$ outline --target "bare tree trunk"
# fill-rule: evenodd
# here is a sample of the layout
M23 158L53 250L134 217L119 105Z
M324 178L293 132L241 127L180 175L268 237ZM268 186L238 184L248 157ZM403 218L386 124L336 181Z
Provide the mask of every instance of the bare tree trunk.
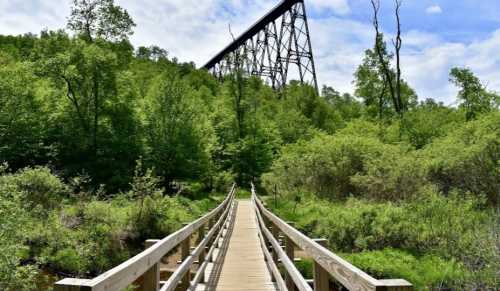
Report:
M396 97L395 90L391 73L389 65L384 58L382 47L383 40L380 31L379 25L378 16L380 9L380 0L371 0L372 7L374 12L373 21L373 25L375 29L376 33L375 44L375 48L383 73L385 77L390 90L391 98L393 102L395 110L398 114L400 110L399 105Z
M395 0L396 9L395 11L397 22L397 32L396 39L394 44L396 55L396 98L400 112L399 113L400 117L402 117L406 108L406 107L402 99L401 92L401 63L400 65L401 60L400 53L402 45L401 31L400 10L403 0Z

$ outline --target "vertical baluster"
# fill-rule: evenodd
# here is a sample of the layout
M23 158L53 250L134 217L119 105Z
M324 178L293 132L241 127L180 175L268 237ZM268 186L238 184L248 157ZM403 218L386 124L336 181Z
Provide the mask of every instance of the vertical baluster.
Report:
M295 258L294 252L295 248L294 242L293 242L286 234L284 238L285 240L285 251L289 259L293 262ZM286 273L285 282L288 290L290 291L294 291L295 289L295 285L292 278L291 277L288 273ZM288 223L291 227L294 227L293 221Z
M321 266L316 262L314 264L314 290L317 291L329 291L329 273ZM315 239L314 241L321 245L325 247L328 240L324 239Z
M203 264L206 258L206 246L200 253L198 260L198 269ZM205 229L206 225L205 224L201 226L198 233L198 245L205 237ZM205 280L204 271L201 276L201 282L204 282Z
M191 251L190 248L190 236L189 236L182 242L181 243L181 260L183 261L189 256ZM192 271L188 270L182 280L179 286L180 290L188 290L191 279L191 272Z
M155 291L159 290L160 274L160 264L159 262L155 262L147 272L143 274L141 282L141 284L138 289L138 290L143 291ZM145 243L145 249L147 249L159 241L157 240L147 240Z

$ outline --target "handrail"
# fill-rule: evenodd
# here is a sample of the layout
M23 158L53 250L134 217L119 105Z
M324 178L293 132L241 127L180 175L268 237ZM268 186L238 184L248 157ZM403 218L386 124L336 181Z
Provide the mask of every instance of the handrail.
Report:
M205 269L207 268L209 261L205 260L199 267L196 274L194 278L191 282L189 289L191 291L195 291L198 285L203 279L205 273ZM225 227L229 229L235 223L236 209L235 202L233 201L230 212L229 216L226 220ZM217 246L217 243L213 243L206 255L206 256L211 259ZM222 228L215 238L213 242L218 242L224 233ZM212 261L218 262L222 252L218 252L216 258Z
M288 257L281 247L278 241L271 233L267 228L261 215L259 211L256 211L257 218L260 232L264 234L267 240L271 243L273 250L275 250L278 256L278 258L283 264L287 272L291 277L299 291L312 291L312 288L308 285L307 281L303 278L291 259ZM255 196L253 196L253 201L255 206Z
M208 234L212 237L215 233L215 230L220 227L223 220L233 206L236 189L236 185L234 183L225 200L214 209L202 217L187 225L156 243L144 251L114 268L93 279L83 279L67 278L60 281L55 284L55 291L72 290L107 291L112 291L125 289L139 278L148 275L152 272L153 281L158 281L151 283L157 286L151 289L145 287L144 290L157 290L159 286L159 263L164 256L184 242L189 242L189 238L197 231L204 229L205 225L211 221L218 220L210 229ZM187 257L185 261L194 262L193 255ZM205 238L201 242L205 247L210 239ZM204 248L199 248L194 252L200 253ZM189 286L189 281L186 285Z
M405 280L400 279L392 280L379 280L372 277L359 269L291 226L270 211L266 209L256 193L254 185L252 183L252 198L262 231L271 243L273 250L282 261L289 272L295 270L288 264L293 261L293 245L292 248L292 258L288 259L279 245L277 245L277 232L281 232L289 242L303 250L305 254L312 258L315 263L315 286L314 290L319 291L329 290L329 278L332 278L349 290L364 291L396 290L401 291L413 290L412 285ZM297 288L297 283L301 284L306 281L303 277L299 281L294 274L287 273L292 278ZM265 226L264 219L268 221L273 230L274 236L271 233ZM317 282L322 279L324 282ZM325 275L327 276L325 281Z
M221 235L224 229L219 229L223 222L228 222L227 220L229 212L233 210L234 206L234 202L228 207L226 207L224 212L221 216L217 222L189 256L189 257L185 259L179 267L170 277L164 285L159 291L174 291L178 286L180 281L189 270L190 272L190 268L193 264L196 258L200 256L201 252L204 251L206 246L217 231L219 230L219 234ZM199 269L197 273L201 273Z

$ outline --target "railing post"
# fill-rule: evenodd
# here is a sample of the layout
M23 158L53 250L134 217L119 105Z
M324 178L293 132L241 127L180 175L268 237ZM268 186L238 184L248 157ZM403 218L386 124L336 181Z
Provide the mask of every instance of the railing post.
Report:
M273 237L279 242L279 230L277 226L272 223L271 224L271 232ZM272 252L274 262L277 264L278 262L278 251L273 249L273 254Z
M188 236L181 244L181 260L184 261L190 254L190 236ZM192 271L188 270L182 280L179 286L180 290L188 290L191 279L191 272Z
M317 291L328 291L330 290L329 285L329 273L320 265L316 262L314 262L314 290ZM321 246L326 247L327 240L325 239L315 239L314 241L321 245Z
M152 265L150 269L144 273L142 277L141 284L137 290L144 291L155 291L159 290L160 274L160 264L161 263L157 262ZM147 240L145 243L145 249L149 248L158 242L160 240Z
M198 260L198 269L203 264L206 259L206 252L207 248L205 246L200 253ZM200 228L198 234L198 245L205 237L205 229L206 225L205 224L201 227ZM205 280L204 271L201 275L201 282L204 282Z
M287 255L288 258L293 262L295 258L294 252L295 246L293 241L286 235L285 236L285 251ZM285 281L287 289L291 291L295 290L295 285L291 276L287 272L285 277ZM292 227L294 227L294 223L292 222L287 223Z

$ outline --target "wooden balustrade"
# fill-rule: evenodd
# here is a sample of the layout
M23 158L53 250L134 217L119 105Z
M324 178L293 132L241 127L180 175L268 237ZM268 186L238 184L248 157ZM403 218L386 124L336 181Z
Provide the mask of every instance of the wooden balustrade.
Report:
M195 291L200 283L204 283L209 264L219 265L225 253L220 250L225 248L229 242L228 238L236 216L235 185L233 185L226 199L212 211L174 233L161 240L146 240L145 251L105 273L93 279L76 279L68 278L55 283L55 291L115 291L122 290L133 284L139 285L135 290L148 291L165 291L184 290ZM405 280L379 280L370 276L341 258L326 248L326 240L309 238L294 228L292 223L286 223L267 209L257 195L252 184L252 200L257 226L257 232L264 256L277 290L302 291L337 291L339 285L348 290L365 291L411 291L413 286ZM165 282L160 282L160 271L161 260L174 249L179 249L181 254L180 264ZM314 277L311 281L304 278L294 264L296 249L299 249L314 261L313 268ZM196 273L191 272L196 264ZM211 276L216 271L212 267Z
M270 269L277 283L278 290L295 290L336 291L333 280L348 290L365 291L409 291L414 289L410 283L402 279L390 280L377 280L327 249L325 240L312 240L265 208L263 203L258 197L252 183L252 198L258 222L262 245L268 264L271 264ZM309 284L310 280L306 280L298 271L294 264L295 247L299 248L314 261L314 269L313 290ZM278 257L285 270L285 280L282 284L281 273L273 271L278 268L274 256ZM285 251L278 241L278 234L283 234ZM271 245L273 257L267 248L267 241Z
M202 282L207 265L212 256L218 242L223 235L225 227L229 226L234 219L235 203L234 199L237 186L233 185L224 201L214 209L207 214L161 240L149 240L145 242L146 250L116 267L93 279L83 279L67 278L55 283L55 291L115 291L122 290L139 281L138 290L144 291L189 290L195 290L197 285ZM160 287L160 265L162 258L177 247L181 247L182 262L166 282ZM192 252L190 245L191 238L198 232L198 244ZM190 270L196 261L198 265L197 273L192 281ZM204 231L208 225L208 232ZM204 255L208 247L208 253Z

